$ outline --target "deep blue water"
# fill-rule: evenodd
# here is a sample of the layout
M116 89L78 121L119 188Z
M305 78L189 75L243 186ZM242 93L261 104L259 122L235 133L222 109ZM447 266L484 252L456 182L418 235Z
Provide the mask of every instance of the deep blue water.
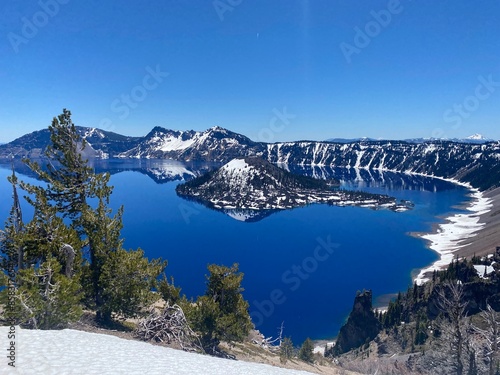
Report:
M284 322L285 332L296 344L308 337L319 339L334 337L350 311L357 290L372 289L375 298L405 290L411 283L411 272L428 265L438 257L427 249L423 240L408 235L408 232L429 231L434 223L441 217L458 211L455 206L468 200L466 189L442 181L413 177L409 183L406 177L392 174L390 179L374 181L373 176L360 176L366 179L351 180L352 176L342 176L344 187L363 189L367 191L388 194L415 202L414 210L398 213L387 210L373 210L368 208L316 205L275 213L260 221L250 223L238 221L224 214L175 196L175 187L179 181L159 183L145 174L158 166L136 162L114 162L100 167L113 169L111 184L115 186L111 201L113 207L125 206L123 237L127 248L142 248L150 258L161 257L168 260L167 275L175 277L175 282L189 298L204 293L206 266L211 263L230 265L236 261L245 275L243 282L245 298L250 302L250 311L260 330L267 336L276 335L278 327ZM7 217L11 204L11 188L5 179L11 172L0 164L0 221ZM29 210L25 210L25 219L29 219ZM24 180L33 181L28 177L21 175Z

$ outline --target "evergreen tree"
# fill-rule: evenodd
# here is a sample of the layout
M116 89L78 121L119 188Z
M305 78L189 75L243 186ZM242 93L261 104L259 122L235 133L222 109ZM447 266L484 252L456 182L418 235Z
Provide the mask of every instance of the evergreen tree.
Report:
M314 357L313 353L314 347L312 342L308 337L303 343L299 350L298 357L301 360L305 362L312 363L314 362Z
M84 290L86 306L95 308L97 321L109 322L113 313L126 317L139 315L157 295L150 291L156 287L156 279L163 271L166 264L159 260L149 262L141 250L129 252L123 250L120 235L122 224L123 207L113 216L108 204L113 189L109 184L110 174L95 174L84 158L85 141L79 134L71 119L71 113L64 109L62 114L54 119L50 128L51 144L46 150L45 155L49 161L44 169L36 162L25 160L26 164L36 173L45 186L38 186L25 183L19 184L31 195L26 198L35 210L33 221L23 226L21 218L16 188L17 180L14 175L10 178L14 188L14 205L1 242L2 264L10 263L15 255L19 270L26 267L26 272L19 272L16 286L23 296L24 308L31 317L45 303L45 311L56 311L51 307L46 306L50 301L50 306L63 306L66 302L72 312L76 301L67 298L69 289L72 296L79 298L78 291ZM53 285L57 286L49 301L44 294L39 304L37 293L45 293ZM32 322L37 326L54 324L37 316ZM58 315L72 319L72 313ZM33 301L34 305L26 304L27 300ZM82 251L87 251L86 257Z
M182 300L186 298L184 297L181 298L181 288L175 286L173 277L171 278L171 282L169 283L167 278L164 273L162 280L158 284L158 290L162 297L164 301L165 301L171 305L178 304Z
M90 263L86 263L84 270L84 283L87 296L86 304L96 311L96 319L100 322L109 323L111 319L111 311L106 306L107 304L104 295L108 278L103 277L103 269L106 263L110 261L112 254L122 248L123 241L120 237L120 232L122 228L122 221L123 207L118 211L115 216L110 217L111 211L106 205L103 197L100 197L96 210L89 207L84 211L82 218L83 226L87 237L90 260Z
M23 233L24 263L28 266L35 266L41 262L45 262L49 258L53 258L57 259L63 268L61 269L67 277L70 277L79 271L81 262L81 251L82 243L76 230L66 225L61 217L57 216L57 208L50 205L42 191L36 191L36 199L32 201L35 208L34 215L31 221L25 225L25 229Z
M426 314L422 312L420 312L416 315L415 330L416 330L414 342L415 345L423 345L427 339L428 337L427 331L428 321Z
M72 246L79 246L79 238L75 231L65 225L61 218L57 217L54 209L47 203L46 198L39 189L35 191L36 197L31 199L35 207L33 219L27 224L23 224L20 204L16 186L17 180L14 170L12 175L9 179L13 186L13 206L0 242L0 250L2 254L2 267L5 275L9 275L9 289L3 290L0 294L1 301L5 304L9 304L9 312L15 311L11 320L24 326L45 329L61 328L66 326L68 322L77 320L81 316L79 276L74 277L77 271L74 267L75 254ZM4 276L3 284L7 286L7 280Z
M12 166L12 174L8 179L12 185L13 191L13 205L6 223L4 230L0 230L0 267L6 273L13 269L22 269L24 266L24 248L20 238L24 229L24 224L22 218L22 212L17 189L18 181L15 173L14 166Z
M33 266L26 269L20 270L17 277L19 285L16 289L14 298L15 304L15 310L19 312L16 323L36 329L57 329L66 327L68 323L77 321L83 312L80 304L79 285L77 278L69 278L61 273L61 266L58 261L53 258L49 258L37 268ZM3 300L7 296L2 296Z
M110 254L110 258L103 266L100 282L104 287L102 295L104 303L101 310L106 320L114 313L122 317L130 317L134 318L143 315L147 312L146 308L159 299L159 295L151 290L156 289L156 280L165 268L166 264L159 259L155 259L150 262L144 255L144 252L140 249L127 251L121 248Z
M280 361L285 364L288 360L292 359L294 354L294 350L293 343L290 337L285 337L281 343L280 346Z
M215 265L214 264L207 267L211 274L207 276L207 290L205 295L198 298L194 309L189 313L191 322L195 330L201 333L202 344L206 351L214 353L217 349L218 344L223 340L230 343L234 341L242 341L248 334L252 326L251 320L248 311L248 303L241 294L243 290L241 283L244 275L238 271L238 264L234 264L230 267Z
M109 199L112 189L106 185L110 177L106 174L95 174L83 155L86 145L85 140L79 135L75 126L71 119L71 114L69 110L63 109L63 113L53 120L49 127L51 143L45 151L45 156L49 160L44 169L35 161L25 160L26 164L38 175L39 179L47 183L47 188L42 188L28 184L21 185L31 193L43 189L48 201L54 202L58 210L63 216L72 219L75 226L79 228L82 224L79 218L88 208L88 200L96 197L99 190L101 196Z

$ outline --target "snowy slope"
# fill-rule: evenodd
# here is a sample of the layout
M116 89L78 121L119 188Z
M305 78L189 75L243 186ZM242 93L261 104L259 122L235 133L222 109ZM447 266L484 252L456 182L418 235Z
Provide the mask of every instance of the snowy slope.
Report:
M304 371L290 370L274 367L268 365L221 359L152 345L147 343L122 339L110 335L88 333L74 330L50 331L42 331L22 330L16 326L16 368L8 367L6 355L2 355L0 361L0 374L55 375L73 374L78 375L118 375L122 374L133 375L137 374L144 375L198 375L246 375L251 374L268 375L287 375L312 374ZM2 352L6 352L8 327L0 327L0 342L2 346Z

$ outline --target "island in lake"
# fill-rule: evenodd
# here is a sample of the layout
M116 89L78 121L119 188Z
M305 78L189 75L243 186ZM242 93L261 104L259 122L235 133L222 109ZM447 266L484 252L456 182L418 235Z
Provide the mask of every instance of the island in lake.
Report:
M211 208L217 209L239 220L250 221L249 219L268 215L253 215L248 213L262 211L271 212L299 207L315 203L323 203L340 206L361 206L375 209L384 208L396 211L404 211L410 209L412 204L406 201L398 201L393 197L386 195L368 193L360 191L353 191L341 189L338 180L324 180L291 173L259 157L235 158L216 170L210 172L177 186L176 191L179 196L199 202Z

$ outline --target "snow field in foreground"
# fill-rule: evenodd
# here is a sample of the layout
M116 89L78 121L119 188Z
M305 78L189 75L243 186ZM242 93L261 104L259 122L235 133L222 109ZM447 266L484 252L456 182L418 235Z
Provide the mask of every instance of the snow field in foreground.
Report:
M114 336L72 330L48 331L23 330L16 326L15 351L15 369L7 364L11 361L7 358L10 341L8 337L9 327L0 327L0 340L2 352L0 359L0 374L59 375L72 374L79 375L106 374L177 375L187 374L192 375L200 374L205 375L300 375L312 374L305 371L289 370L262 364L250 363L240 361L228 360L161 347L142 342L122 339Z

